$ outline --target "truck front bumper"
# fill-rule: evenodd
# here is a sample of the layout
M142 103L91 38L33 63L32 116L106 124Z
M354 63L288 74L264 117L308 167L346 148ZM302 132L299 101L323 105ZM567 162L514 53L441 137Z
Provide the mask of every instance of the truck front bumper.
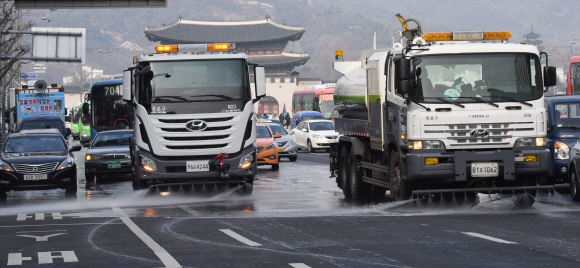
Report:
M548 175L552 167L551 155L549 149L523 149L519 150L501 150L479 151L451 151L429 152L427 150L419 151L411 151L406 155L407 175L407 180L428 179L453 179L456 181L466 181L472 178L471 173L471 163L484 162L496 162L499 166L499 176L497 177L508 181L515 180L516 175ZM524 161L520 161L523 156L535 155L538 158L536 162L529 163ZM426 165L426 158L437 158L439 163L435 165Z
M148 171L143 168L138 159L135 168L135 179L151 181L149 184L154 185L162 184L181 183L191 184L200 183L212 183L221 182L244 181L251 177L257 175L256 152L256 147L253 145L246 148L239 153L231 154L223 160L225 165L224 170L220 170L217 165L212 165L211 162L215 156L194 156L181 158L178 160L166 159L162 159L153 155L147 151L137 148L137 155L141 155L155 161L156 171ZM210 165L210 172L186 172L186 161L199 161L201 160L207 160ZM252 163L249 167L243 169L239 168L239 163L242 157L254 153Z

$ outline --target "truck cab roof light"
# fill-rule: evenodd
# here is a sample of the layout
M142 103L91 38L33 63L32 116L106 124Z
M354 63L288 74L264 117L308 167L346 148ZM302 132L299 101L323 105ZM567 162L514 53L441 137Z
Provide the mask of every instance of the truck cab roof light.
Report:
M210 51L228 51L230 49L231 45L229 44L208 44L208 46L207 50Z
M224 43L222 44L193 44L171 45L164 45L155 47L156 52L161 53L184 52L197 52L220 51L228 51L233 46L230 44Z
M155 48L156 52L162 53L177 52L178 52L178 46L176 45L164 45L162 46L156 46Z
M508 32L492 32L470 31L459 31L457 32L449 32L431 33L427 33L422 36L423 39L428 42L443 41L470 41L493 40L508 40L512 35Z

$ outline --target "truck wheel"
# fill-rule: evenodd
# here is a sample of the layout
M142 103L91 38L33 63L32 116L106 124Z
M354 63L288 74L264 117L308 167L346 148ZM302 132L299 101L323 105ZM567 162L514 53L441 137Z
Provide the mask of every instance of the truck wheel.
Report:
M572 172L570 172L570 192L573 200L576 201L580 201L580 197L579 186L580 186L578 174L577 175L576 169L573 165L570 169L572 169Z
M308 151L311 153L315 153L315 149L313 148L310 140L307 141Z
M290 156L289 159L289 161L293 162L297 161L297 156Z
M404 182L402 179L399 155L398 151L394 150L391 153L389 168L390 182L391 187L390 188L390 197L393 199L398 201L402 200L406 200L410 198L412 193L412 189L409 183Z
M357 167L357 161L356 156L352 155L349 158L349 165L350 177L349 175L350 183L350 188L351 194L353 201L358 202L362 202L366 200L370 195L370 185L362 181L362 176L361 172Z
M350 152L349 148L343 145L339 159L339 168L340 186L346 199L350 199L352 197L350 187L348 160L348 159Z

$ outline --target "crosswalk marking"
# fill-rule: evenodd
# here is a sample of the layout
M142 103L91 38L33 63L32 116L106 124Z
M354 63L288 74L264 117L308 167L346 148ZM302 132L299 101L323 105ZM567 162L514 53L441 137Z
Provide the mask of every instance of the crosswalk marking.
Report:
M257 243L246 238L240 235L229 229L221 229L219 230L231 237L249 246L262 246L261 244Z

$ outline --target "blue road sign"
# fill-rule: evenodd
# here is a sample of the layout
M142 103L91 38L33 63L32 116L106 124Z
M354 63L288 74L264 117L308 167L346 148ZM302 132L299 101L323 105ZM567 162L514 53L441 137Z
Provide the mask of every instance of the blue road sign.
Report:
M24 79L36 79L38 78L37 74L21 74L21 78Z

